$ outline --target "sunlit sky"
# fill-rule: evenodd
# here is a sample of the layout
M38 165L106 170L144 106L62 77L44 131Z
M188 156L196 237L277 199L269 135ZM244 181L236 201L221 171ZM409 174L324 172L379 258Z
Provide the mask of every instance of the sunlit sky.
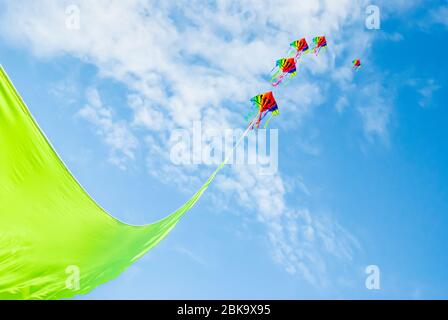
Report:
M16 1L0 0L0 61L39 124L67 166L92 197L114 217L131 224L149 224L174 211L190 197L214 170L214 166L176 165L170 161L171 135L175 129L191 130L195 121L217 130L244 128L250 97L270 89L269 74L276 60L286 54L290 41L326 34L329 47L317 56L307 55L300 60L298 76L274 92L281 112L269 125L279 130L278 171L275 175L259 175L253 166L227 166L200 202L186 215L168 237L115 280L101 286L80 299L146 299L245 298L249 299L348 298L446 298L448 293L448 257L446 253L448 220L447 85L448 74L446 61L448 17L448 1L244 1L118 1ZM365 288L366 266L378 265L382 287L376 291ZM377 5L380 15L380 29L366 29L367 5ZM79 29L66 28L68 5L79 7ZM355 73L350 62L361 58L362 68Z

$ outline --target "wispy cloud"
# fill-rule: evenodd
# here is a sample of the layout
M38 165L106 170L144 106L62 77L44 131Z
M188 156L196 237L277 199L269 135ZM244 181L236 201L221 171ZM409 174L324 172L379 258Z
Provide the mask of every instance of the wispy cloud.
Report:
M257 168L252 166L241 166L234 170L232 176L219 176L217 183L218 188L224 191L228 190L238 195L237 198L241 205L256 212L257 219L265 225L273 257L276 262L283 266L288 273L296 275L317 286L327 286L332 284L328 271L336 264L347 265L353 261L355 253L361 248L358 240L347 230L342 227L329 215L314 214L308 208L290 208L286 201L288 189L284 181L279 175L267 178L257 174ZM311 195L302 181L298 182L305 198Z
M330 281L328 277L328 271L335 263L335 259L339 260L338 263L345 262L346 264L351 263L354 257L355 251L360 249L359 243L351 234L328 216L320 216L312 213L306 209L300 210L288 211L279 219L272 221L268 226L268 233L273 247L273 251L275 259L284 266L289 273L302 275L309 282L322 287L330 285Z
M444 5L432 10L431 9L430 18L432 22L433 23L440 24L446 27L448 27L448 5Z
M96 131L110 148L111 150L110 161L122 169L126 169L127 160L133 160L135 156L134 152L138 145L138 140L130 131L125 121L114 121L112 109L104 105L98 92L96 89L89 89L87 93L88 104L79 110L78 115L88 121L95 126Z
M434 93L442 87L436 83L434 79L428 79L420 89L418 89L418 93L422 96L419 102L419 105L424 108L430 105Z
M366 87L362 90L364 99L363 98L363 103L360 103L358 110L363 120L365 134L371 139L377 137L384 140L388 140L388 125L389 125L393 102L393 96L389 95L387 98L382 95L383 90L379 84L373 84Z

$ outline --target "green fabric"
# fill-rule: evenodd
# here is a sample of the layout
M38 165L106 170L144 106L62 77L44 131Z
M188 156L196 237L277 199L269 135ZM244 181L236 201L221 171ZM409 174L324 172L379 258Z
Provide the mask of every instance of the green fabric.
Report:
M0 299L53 299L70 298L79 294L86 294L99 285L116 277L149 250L161 241L173 228L180 219L199 199L218 173L224 166L225 162L216 170L198 192L180 208L159 222L142 226L132 226L121 222L109 215L89 196L72 175L58 156L36 123L3 69L0 68ZM80 273L80 286L79 290L67 286L66 282L71 273L66 271L68 266L78 266Z

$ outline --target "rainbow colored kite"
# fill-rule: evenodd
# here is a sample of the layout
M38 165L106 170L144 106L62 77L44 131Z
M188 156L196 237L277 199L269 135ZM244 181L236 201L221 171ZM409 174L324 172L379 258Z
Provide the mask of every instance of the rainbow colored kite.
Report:
M291 49L290 50L288 54L288 55L295 54L294 58L296 62L297 61L298 61L302 55L309 52L309 47L307 42L305 38L302 38L302 39L294 41L290 44Z
M318 36L314 38L313 39L314 46L312 52L317 55L318 55L321 49L327 47L327 43L326 38L325 36Z
M256 96L251 99L251 101L257 110L256 116L254 118L249 124L248 129L260 128L262 122L268 114L270 115L269 119L264 123L264 128L266 128L270 121L273 116L277 116L279 114L278 105L271 91Z
M360 67L361 69L361 61L358 59L356 59L352 61L353 65L353 70L358 71L359 69Z
M278 86L283 81L286 76L288 77L288 80L292 78L297 75L296 63L294 58L286 58L276 61L276 67L272 70L271 83L274 87Z

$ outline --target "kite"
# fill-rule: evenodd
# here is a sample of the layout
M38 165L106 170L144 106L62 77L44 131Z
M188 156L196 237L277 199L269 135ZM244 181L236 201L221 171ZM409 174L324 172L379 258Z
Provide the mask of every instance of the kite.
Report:
M295 54L294 58L296 62L299 60L302 55L309 52L309 47L307 42L305 38L302 38L302 39L294 41L290 44L291 49L290 50L288 54L289 55L295 53Z
M88 293L99 285L115 278L168 235L182 217L193 207L228 161L228 158L216 169L201 188L183 205L171 214L159 221L151 224L139 226L128 225L111 216L94 201L76 180L59 157L41 130L1 66L0 67L0 253L0 300L31 299L62 299ZM270 98L264 97L260 103L260 116L274 108L275 101L271 94ZM251 129L249 127L235 145L235 149Z
M273 116L277 116L279 113L278 106L272 92L267 92L256 96L251 99L251 101L257 110L256 116L254 118L249 124L249 129L259 128L262 122L269 113L270 116L265 123L264 128L266 128L270 121Z
M313 48L313 53L317 55L318 55L321 49L327 47L327 43L326 38L325 36L320 36L313 38L314 47Z
M358 59L354 59L352 63L353 63L353 70L354 70L358 71L361 66L361 61Z
M272 76L271 77L271 84L275 87L279 85L284 79L287 75L289 80L290 79L297 75L296 63L294 58L288 58L286 59L281 59L277 61L276 62L276 66L271 72Z

